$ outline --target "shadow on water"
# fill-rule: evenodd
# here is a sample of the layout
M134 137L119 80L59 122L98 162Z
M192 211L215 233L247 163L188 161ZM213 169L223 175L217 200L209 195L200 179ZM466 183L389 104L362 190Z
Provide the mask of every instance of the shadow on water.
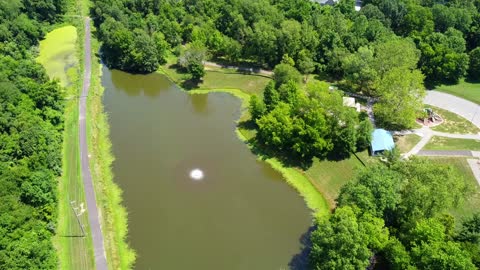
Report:
M110 70L111 82L112 80L115 89L119 89L124 91L127 95L132 96L138 96L142 94L149 97L156 97L163 91L171 86L171 83L166 77L159 74L153 73L145 75L135 74L126 73L118 70Z
M299 240L302 246L302 247L299 253L295 254L290 261L288 265L289 265L289 269L294 270L305 270L310 269L309 264L308 256L312 245L310 238L311 234L315 229L316 228L313 224L312 226L310 226L306 232L302 234Z

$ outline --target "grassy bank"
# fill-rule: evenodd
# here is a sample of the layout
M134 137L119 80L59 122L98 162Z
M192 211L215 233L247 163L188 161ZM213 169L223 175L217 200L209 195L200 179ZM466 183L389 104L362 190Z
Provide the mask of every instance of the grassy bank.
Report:
M355 171L363 167L362 161L366 165L376 161L376 159L369 158L368 151L358 152L355 157L353 154L350 158L344 160L338 161L321 160L315 159L311 167L306 172L306 174L318 188L322 193L327 201L330 208L333 209L335 206L335 201L340 191L341 187L355 177Z
M436 90L454 95L471 101L477 104L480 104L480 82L475 83L467 82L463 80L458 84L454 85L442 85L436 88Z
M128 230L127 223L127 214L126 210L122 205L122 190L114 183L111 167L114 159L111 152L111 143L109 137L109 129L108 120L103 108L102 97L104 89L101 84L101 64L95 53L99 51L100 45L96 39L92 36L92 70L90 91L87 103L87 133L89 152L91 156L90 163L91 172L95 188L97 202L100 212L102 229L104 237L104 242L109 269L128 269L132 268L135 258L135 253L127 244L126 239ZM92 32L94 32L93 25L92 26Z

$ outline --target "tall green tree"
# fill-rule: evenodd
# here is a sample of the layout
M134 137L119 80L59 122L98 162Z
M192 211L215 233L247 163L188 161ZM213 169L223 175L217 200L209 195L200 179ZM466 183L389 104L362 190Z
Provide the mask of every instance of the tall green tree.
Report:
M480 47L477 47L470 52L469 56L470 60L468 72L468 78L475 81L480 80Z
M358 218L350 207L341 207L336 209L334 214L329 218L321 218L317 224L317 229L311 234L312 247L309 258L311 265L314 269L366 269L370 264L370 260L377 248L382 248L382 242L385 243L388 238L388 230L384 228L383 221L380 219L372 217L367 213L362 217Z
M423 83L423 76L419 70L411 71L407 69L399 68L394 68L386 73L380 80L376 82L376 90L381 100L374 105L374 113L379 125L394 130L401 130L406 128L410 128L414 126L417 113L422 108L423 104L422 100L425 94Z
M465 52L465 41L461 32L450 27L445 34L439 33L433 33L420 42L419 47L422 52L422 56L419 64L423 73L425 74L427 82L431 84L446 83L457 83L466 73L469 61L468 56Z
M295 83L299 83L301 80L301 76L299 72L292 66L288 64L278 64L273 71L274 73L273 79L274 79L276 87L280 87L281 85L291 81Z

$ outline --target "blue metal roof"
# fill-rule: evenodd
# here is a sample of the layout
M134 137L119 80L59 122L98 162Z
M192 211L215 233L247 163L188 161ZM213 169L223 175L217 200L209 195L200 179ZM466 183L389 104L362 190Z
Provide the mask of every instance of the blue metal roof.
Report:
M383 129L375 129L372 134L372 140L371 144L373 152L385 150L392 150L395 146L391 133Z

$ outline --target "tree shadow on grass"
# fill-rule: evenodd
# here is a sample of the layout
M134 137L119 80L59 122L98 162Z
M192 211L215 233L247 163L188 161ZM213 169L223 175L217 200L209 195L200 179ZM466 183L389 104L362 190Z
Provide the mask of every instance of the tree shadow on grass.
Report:
M306 232L302 234L299 240L302 246L300 251L298 253L293 256L288 265L291 270L305 270L310 269L309 266L309 260L308 256L310 252L312 245L310 238L311 234L316 228L317 227L313 225L311 226L310 226Z
M251 151L255 154L260 157L264 160L271 158L275 158L281 162L285 167L297 167L303 169L301 170L306 170L312 166L313 162L313 157L309 158L302 158L295 156L288 152L279 150L280 149L274 149L271 147L262 143L254 137L247 142L251 145Z

